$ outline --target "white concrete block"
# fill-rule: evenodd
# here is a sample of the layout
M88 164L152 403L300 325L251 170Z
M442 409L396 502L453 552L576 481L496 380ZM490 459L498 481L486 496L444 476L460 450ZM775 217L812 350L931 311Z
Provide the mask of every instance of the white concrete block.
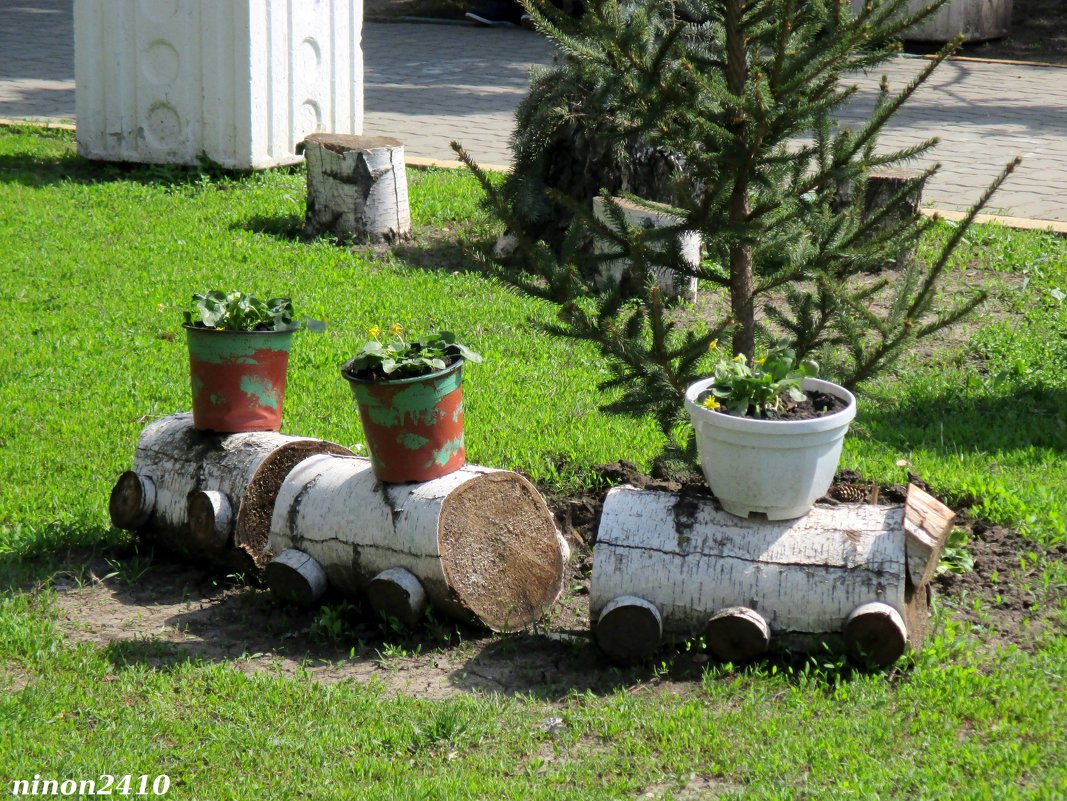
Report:
M315 131L361 135L363 122L362 0L74 0L77 136L79 153L92 159L158 163L196 164L199 153L228 168L262 168L298 162L295 145Z
M614 197L610 201L620 208L627 225L634 228L655 228L677 225L681 218L672 214L646 208L624 198ZM660 268L656 270L658 284L667 298L681 298L690 302L696 299L698 278L675 274L665 268ZM695 270L701 265L701 239L699 233L692 231L681 234L679 243L686 263ZM623 278L627 265L623 259L603 262L600 269L600 281L619 283ZM608 201L598 196L593 199L593 212L596 219L611 226L611 218L608 212ZM607 253L616 247L610 243L598 238L593 243L597 253Z

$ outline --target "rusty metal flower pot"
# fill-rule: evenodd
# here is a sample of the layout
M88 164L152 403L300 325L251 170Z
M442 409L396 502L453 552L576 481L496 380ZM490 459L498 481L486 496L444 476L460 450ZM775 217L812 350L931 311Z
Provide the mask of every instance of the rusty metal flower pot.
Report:
M351 361L342 368L342 375L348 380L358 407L375 476L382 482L399 483L428 481L458 470L466 464L462 396L462 368L464 360L459 359L444 370L423 376L385 381L358 377L350 369Z
M256 431L278 431L281 425L289 352L295 329L260 331L226 331L185 324L189 354L194 427L199 430L229 433Z

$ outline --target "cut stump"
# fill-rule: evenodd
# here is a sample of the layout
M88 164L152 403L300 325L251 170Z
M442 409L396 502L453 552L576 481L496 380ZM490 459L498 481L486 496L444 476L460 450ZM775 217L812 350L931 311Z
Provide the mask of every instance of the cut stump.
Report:
M391 137L357 136L317 132L307 137L298 147L305 155L307 170L307 204L305 220L305 235L312 236L328 233L359 243L393 243L409 237L411 228L403 144Z

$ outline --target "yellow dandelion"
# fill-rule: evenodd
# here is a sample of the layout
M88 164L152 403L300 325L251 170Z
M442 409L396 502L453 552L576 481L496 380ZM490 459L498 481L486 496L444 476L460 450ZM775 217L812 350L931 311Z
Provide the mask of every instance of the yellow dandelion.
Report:
M368 330L368 334L371 338L376 339L380 336L381 331L379 325L372 325Z
M733 357L733 362L745 363L746 359L745 354L739 354Z
M399 337L403 335L404 331L403 327L397 323L393 323L390 327L390 332L395 336Z
M762 365L766 362L766 357L760 357L762 358L758 358L754 361L755 365Z
M708 345L708 351L713 352L717 349L718 345L718 340L717 338L710 341Z
M710 396L704 400L702 404L707 409L714 411L718 410L721 406L721 405L714 396Z

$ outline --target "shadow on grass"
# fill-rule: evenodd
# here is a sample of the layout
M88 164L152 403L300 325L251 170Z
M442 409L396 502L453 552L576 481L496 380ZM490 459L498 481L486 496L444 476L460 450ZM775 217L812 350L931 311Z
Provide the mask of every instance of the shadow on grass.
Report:
M231 229L247 231L272 237L286 242L305 242L326 241L346 250L361 252L376 258L389 255L410 267L430 271L467 272L480 272L473 252L485 252L491 249L492 243L488 241L468 242L456 239L451 232L445 233L434 230L416 229L411 239L394 244L377 244L361 243L337 238L328 234L317 237L309 237L304 232L304 217L294 214L282 215L258 215L234 224Z
M77 584L92 580L94 566L106 565L106 559L121 557L137 552L127 534L106 526L70 527L57 524L35 527L18 524L12 527L5 527L0 534L0 591L27 591L37 586Z
M902 450L917 448L950 454L971 452L1006 453L1031 449L1050 449L1067 452L1067 390L1032 390L1020 389L1013 393L981 396L963 395L947 390L939 394L895 404L870 406L863 416L863 426L874 439Z
M71 151L59 156L40 157L29 153L0 155L0 183L15 183L30 187L43 187L67 183L86 185L111 182L131 182L169 187L215 182L222 184L251 175L252 171L226 169L205 159L202 163L195 166L143 164L137 163L95 161L76 155L71 141ZM273 171L302 172L302 164L290 167L277 167ZM39 129L33 129L34 135L42 135Z
M304 234L304 218L299 215L294 214L278 216L260 215L252 217L245 221L230 227L235 230L243 230L265 235L282 240L304 242L312 240Z

